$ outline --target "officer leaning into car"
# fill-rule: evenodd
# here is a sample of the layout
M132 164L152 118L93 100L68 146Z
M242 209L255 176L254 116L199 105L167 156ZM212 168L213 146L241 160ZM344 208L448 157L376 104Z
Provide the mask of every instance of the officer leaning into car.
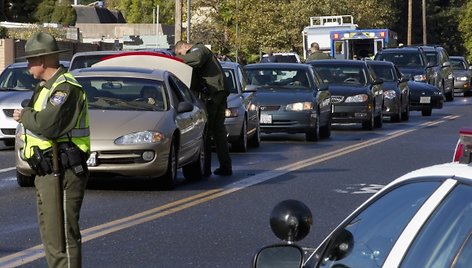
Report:
M16 121L22 124L23 130L21 137L24 143L24 148L21 152L22 156L36 173L35 182L37 201L37 210L40 233L49 267L81 267L81 236L78 222L81 207L88 178L88 171L86 163L90 150L88 107L86 96L80 84L63 66L59 65L59 50L57 42L50 34L40 32L32 35L25 44L25 57L28 62L28 70L35 78L41 80L27 106L22 109L15 109L13 116Z
M229 92L224 85L224 72L217 58L207 47L200 43L192 44L182 41L178 41L175 45L174 51L179 58L183 59L184 62L193 68L191 88L193 91L199 93L200 98L205 101L208 118L208 134L205 138L205 159L204 175L207 176L211 175L211 137L215 143L216 151L220 166L214 170L214 174L222 176L228 176L232 175L232 164L229 152L227 136L227 132L224 124L225 118L225 111L227 107L227 98Z

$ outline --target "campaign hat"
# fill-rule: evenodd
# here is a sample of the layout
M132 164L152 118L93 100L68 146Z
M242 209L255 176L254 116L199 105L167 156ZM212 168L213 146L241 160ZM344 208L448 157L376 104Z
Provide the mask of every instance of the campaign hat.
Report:
M21 57L26 59L36 57L53 54L60 53L68 51L69 50L60 50L57 43L55 38L51 35L47 33L41 32L37 32L32 35L25 43L25 56Z

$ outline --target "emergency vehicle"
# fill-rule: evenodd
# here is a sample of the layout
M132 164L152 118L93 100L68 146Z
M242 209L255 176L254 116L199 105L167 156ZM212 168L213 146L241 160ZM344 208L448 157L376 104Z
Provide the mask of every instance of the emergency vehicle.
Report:
M303 57L305 61L309 54L309 50L311 43L316 42L320 45L320 50L328 54L330 53L331 49L331 45L330 34L332 31L353 30L357 29L358 25L354 23L353 16L349 15L338 15L336 16L318 16L310 17L310 25L305 27L302 32L303 42Z
M338 59L356 59L371 58L379 51L383 48L394 47L398 47L398 37L397 33L388 29L357 29L355 30L336 30L330 32L330 53L333 58Z

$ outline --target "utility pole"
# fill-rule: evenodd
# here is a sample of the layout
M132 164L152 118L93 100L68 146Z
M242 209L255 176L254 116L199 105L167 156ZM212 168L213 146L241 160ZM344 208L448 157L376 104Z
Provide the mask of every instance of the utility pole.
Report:
M191 19L191 0L187 0L187 25L186 29L187 43L190 43L190 39Z
M423 44L426 45L427 43L427 33L426 16L426 1L424 0L422 0L422 16L423 34Z
M182 0L175 0L175 31L174 35L175 41L174 39L174 44L182 39Z
M407 45L410 46L412 41L411 39L412 33L412 0L408 0L408 24L407 41Z

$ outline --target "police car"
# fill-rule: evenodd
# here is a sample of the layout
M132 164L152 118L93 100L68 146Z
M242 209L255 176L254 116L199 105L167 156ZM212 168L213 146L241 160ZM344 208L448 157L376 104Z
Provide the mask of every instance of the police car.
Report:
M312 221L311 212L306 205L296 200L285 200L276 206L271 215L270 224L274 234L288 243L267 246L256 254L253 261L253 267L420 267L470 267L472 260L472 172L470 152L472 144L472 133L471 129L461 131L462 156L458 162L446 163L423 168L410 172L393 181L366 201L333 230L329 236L318 246L303 247L295 243L303 238L309 233Z

